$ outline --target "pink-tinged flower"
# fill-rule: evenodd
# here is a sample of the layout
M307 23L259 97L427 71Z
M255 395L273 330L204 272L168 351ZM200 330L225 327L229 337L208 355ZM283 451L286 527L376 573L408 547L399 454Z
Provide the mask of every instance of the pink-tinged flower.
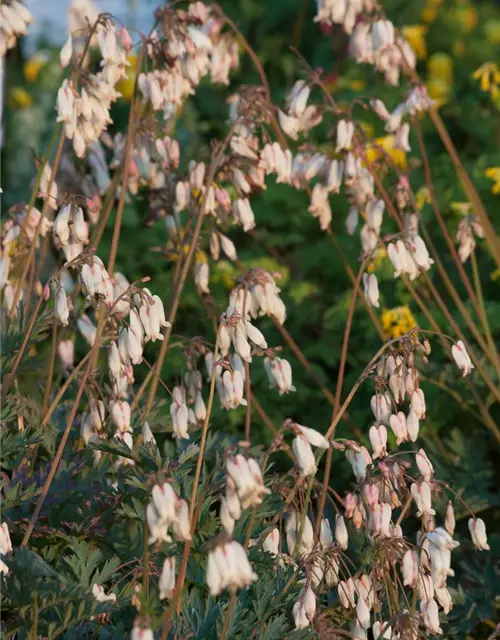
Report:
M407 420L405 415L401 410L396 414L391 415L389 420L390 426L393 432L396 437L396 441L398 445L408 440Z
M434 585L433 581L432 576L423 572L420 572L418 582L418 594L422 601L429 602L434 596Z
M279 552L280 535L279 530L276 526L269 533L266 537L263 543L263 550L269 552L272 556L277 556Z
M418 583L419 575L419 558L418 553L414 550L409 549L405 554L403 558L402 569L403 578L405 586L416 587Z
M171 600L174 594L176 578L176 560L175 555L165 558L159 582L159 586L160 592L159 596L161 600L166 599Z
M414 410L415 414L419 420L425 418L426 408L425 397L422 389L418 387L413 393L411 397L411 408Z
M443 609L444 614L447 615L453 607L453 604L451 596L447 588L444 585L443 587L435 588L435 592L434 594L435 598L439 604Z
M372 426L369 431L369 437L373 450L373 459L384 457L387 453L387 429L383 424L378 426Z
M152 629L138 626L134 626L131 635L131 640L154 640L154 633Z
M379 501L380 490L378 484L364 484L362 491L363 498L365 502L370 510L374 510Z
M413 483L411 486L411 494L417 506L417 516L427 515L426 516L437 514L432 507L432 503L431 488L427 482L422 482L421 484Z
M473 543L478 550L489 550L490 548L487 541L487 536L485 524L483 520L479 518L469 518L468 525L469 529L472 539Z
M246 458L240 454L227 459L226 464L228 476L232 481L243 509L253 506L261 504L263 499L264 495L269 494L270 490L265 488L261 470L257 461L253 458Z
M372 461L370 454L364 446L361 446L359 451L346 450L345 454L348 461L350 463L354 473L358 481L362 480L366 474L366 468Z
M423 621L428 630L435 634L441 634L442 630L439 624L439 614L437 602L433 599L432 599L427 602L423 601L420 604L420 610L423 617Z
M69 339L67 340L61 340L58 344L57 348L57 352L61 366L63 371L68 371L72 369L74 365L74 342Z
M373 110L380 119L385 122L390 118L390 114L382 100L378 99L373 99L375 100L370 100L370 105Z
M352 518L355 509L357 505L358 500L355 494L349 492L346 495L344 500L345 508L345 517L349 519Z
M390 395L386 393L378 393L371 397L371 408L376 420L378 424L388 424L392 411L392 407Z
M124 432L129 431L131 433L132 429L130 425L131 415L131 408L128 402L119 400L121 401L111 402L109 408L111 417L115 425L119 431Z
M300 435L293 440L292 447L296 463L301 475L306 477L316 474L317 468L314 454L310 445L306 437Z
M420 449L415 458L418 467L420 472L424 478L427 483L431 480L434 474L434 469L424 450L425 449Z
M361 626L366 632L370 627L370 611L365 600L361 597L359 597L356 608L356 617L359 622Z
M453 535L455 528L455 518L453 506L451 501L449 501L447 506L445 520L445 528L447 532L451 535Z
M122 26L120 30L120 41L124 49L124 50L128 52L131 48L132 46L132 42L131 37L127 29L123 26Z
M408 436L411 442L415 442L417 440L419 433L419 421L414 410L411 408L406 419L406 425Z
M340 581L338 584L338 593L340 601L343 607L347 609L354 608L356 604L355 601L356 591L354 582L352 578L350 578L346 581Z
M452 354L455 361L457 365L461 371L463 377L467 376L474 368L468 353L463 342L460 339L452 348Z
M374 640L391 640L393 636L392 632L392 628L387 622L383 622L375 621L372 627L372 631Z
M373 583L369 575L365 574L361 574L358 578L354 579L356 591L359 597L363 599L367 606L370 611L375 605L375 591Z
M377 279L374 273L370 274L363 274L363 278L364 294L366 299L369 304L377 308L379 307L379 291Z

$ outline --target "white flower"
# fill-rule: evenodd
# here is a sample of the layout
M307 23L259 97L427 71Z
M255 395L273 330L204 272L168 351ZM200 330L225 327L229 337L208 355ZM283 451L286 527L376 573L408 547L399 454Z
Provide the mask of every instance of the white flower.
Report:
M300 118L286 115L283 111L279 110L278 113L279 123L284 132L291 138L296 141L300 130Z
M426 407L425 398L423 391L420 387L412 393L411 400L411 407L414 411L416 416L419 420L425 418Z
M468 525L469 529L472 539L473 543L478 550L489 550L490 548L487 541L487 536L485 524L483 520L479 518L469 518Z
M453 506L451 501L449 501L447 506L445 520L445 528L447 532L451 535L453 535L455 528L455 518Z
M188 428L188 408L186 404L174 401L170 408L170 414L172 421L173 430L175 438L185 439L189 439Z
M92 589L92 593L97 602L116 602L116 594L112 593L108 594L105 594L104 589L101 584L94 583Z
M379 293L378 282L374 273L370 274L364 273L363 278L364 294L366 299L369 304L377 308L379 307Z
M361 596L358 600L356 608L356 617L360 624L365 630L369 629L370 625L370 611L364 599Z
M60 63L63 68L67 67L71 59L72 53L72 36L70 35L62 48L60 52Z
M375 426L375 425L370 428L369 433L369 437L373 450L373 459L386 456L387 451L386 447L387 445L387 428L383 425Z
M336 513L335 539L341 550L346 550L348 546L348 534L344 518L340 515Z
M159 593L160 600L165 599L171 600L174 594L176 578L176 561L175 556L165 558L159 582L160 594Z
M356 594L354 580L350 578L346 581L340 581L338 584L338 593L340 601L343 607L347 609L355 607L355 596Z
M434 469L424 450L425 449L420 449L416 456L416 462L420 472L424 478L427 483L431 480L434 473Z
M388 424L392 411L392 407L391 398L389 394L385 393L378 393L373 396L372 397L370 402L372 411L378 424Z
M272 556L277 556L279 551L280 536L279 529L275 527L269 533L266 537L263 543L263 550L268 551Z
M292 372L290 364L287 360L277 357L272 358L266 357L264 359L264 365L269 381L270 388L278 388L280 395L287 393L296 391L296 389L292 383Z
M300 472L301 476L310 476L316 474L317 468L314 454L308 441L304 436L300 435L293 440L292 449L295 457L295 461Z
M358 481L362 480L366 474L366 468L372 461L370 454L364 446L361 446L359 451L346 450L345 454L347 459L349 462Z
M288 516L286 523L285 530L289 556L294 556L298 536L300 531L302 519L302 514L298 513L295 511L291 511ZM308 516L306 514L302 536L298 550L298 554L301 556L309 553L313 550L314 544L314 533L312 524Z
M261 470L257 462L254 458L246 458L239 453L238 455L228 458L226 462L227 473L235 488L243 509L252 506L262 504L263 496L270 493L271 490L265 489Z
M69 308L66 293L63 287L59 286L56 294L55 307L55 315L59 323L63 326L67 326L69 319Z
M244 548L236 541L233 541L219 546L209 552L206 575L206 581L211 595L217 596L226 588L242 588L249 585L256 580L258 576L253 571L249 562Z
M427 515L435 515L436 513L432 506L431 488L427 482L423 482L420 484L412 483L411 488L411 494L417 506L417 516Z
M293 87L287 98L287 106L289 111L292 116L299 118L302 116L306 108L310 92L310 89L307 85L304 80L298 80Z
M148 628L143 628L138 626L134 626L131 635L131 640L154 640L154 633L152 629Z
M74 342L69 339L67 340L61 340L58 344L57 348L57 352L60 362L63 371L67 371L72 369L74 365Z
M232 535L234 528L235 524L235 520L232 516L228 502L226 498L222 496L221 499L220 510L219 515L221 523L225 530L229 535Z
M385 622L375 621L372 627L372 632L375 640L391 640L393 637L392 631L392 627Z
M420 610L423 617L424 623L429 630L433 633L437 634L441 634L442 630L439 624L439 614L437 602L433 599L431 599L427 602L423 601L420 604Z
M131 432L132 430L130 425L131 415L131 408L128 402L119 400L121 401L111 402L109 408L112 420L119 431L124 432L128 431Z
M409 549L405 554L403 558L402 569L404 584L406 586L414 587L417 586L419 577L419 558L418 554L415 550Z
M329 446L329 442L322 434L315 430L296 423L295 426L312 446L324 449L328 449L330 445Z
M463 342L460 339L456 344L452 346L452 354L455 361L457 365L461 371L463 377L467 376L474 368L470 358Z
M12 542L11 544L10 534L7 522L3 522L0 527L0 555L4 555L8 553L13 551ZM3 572L8 574L8 570Z
M302 594L299 600L294 604L293 611L294 620L296 628L299 629L306 628L313 620L316 610L316 596L309 586Z
M352 140L354 133L354 125L351 121L347 121L342 119L338 122L337 127L337 136L336 151L337 153L343 150L347 151L351 148Z
M406 425L408 436L411 442L415 442L417 440L419 433L419 421L414 410L411 408L406 419Z
M397 414L390 415L389 423L391 428L393 432L396 437L396 441L398 445L408 440L407 420L405 415L401 410Z
M434 596L437 601L441 606L445 615L449 613L453 606L452 598L447 588L444 585L443 587L435 588Z
M151 442L156 445L156 441L154 436L148 423L148 422L144 421L142 428L142 434L144 443L148 443Z

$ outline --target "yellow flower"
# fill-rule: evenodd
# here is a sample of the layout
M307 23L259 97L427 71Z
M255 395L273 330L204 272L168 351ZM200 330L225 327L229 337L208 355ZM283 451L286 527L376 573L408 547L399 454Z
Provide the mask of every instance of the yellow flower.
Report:
M430 204L430 195L429 191L427 187L420 187L416 193L416 202L418 210L421 210L425 204Z
M382 263L386 255L387 255L385 250L382 246L376 249L376 250L370 262L367 266L367 272L373 273Z
M437 79L432 79L427 81L426 86L427 92L432 99L436 101L438 108L448 102L450 98L451 92L451 86Z
M451 85L453 82L453 61L450 55L442 52L437 52L430 56L427 63L427 68L429 76L433 79L439 80L446 84Z
M496 63L491 62L487 62L480 67L473 73L472 78L479 81L481 91L490 93L493 99L497 98L500 90L500 69Z
M46 55L41 53L36 53L27 60L24 65L23 69L24 77L28 83L33 83L37 78L41 70L46 64L48 60Z
M450 205L451 209L458 214L463 216L472 214L472 204L468 202L452 202Z
M421 59L425 58L427 54L425 39L425 35L428 27L421 25L413 25L402 28L403 35L409 43L418 58Z
M475 8L471 6L464 6L455 10L454 17L462 29L464 33L470 33L477 26L478 20L478 16L477 12Z
M19 87L14 87L10 93L10 103L13 108L18 109L23 109L27 108L31 105L33 101L31 96L25 88Z
M382 329L387 337L392 339L400 337L416 326L416 321L408 306L404 305L390 309L384 309L381 316Z
M365 82L362 80L353 80L349 82L349 87L351 90L358 91L362 91L365 87Z
M127 69L127 74L126 78L119 80L116 86L116 90L122 94L122 98L127 101L131 100L133 95L135 80L135 76L136 62L137 58L133 55L129 55L127 59L131 65Z
M433 7L425 7L422 13L422 19L425 23L429 24L435 21L435 20L437 16L437 8Z
M490 20L484 25L484 29L486 37L490 44L496 45L500 44L500 20Z
M369 165L381 159L384 160L384 151L390 156L392 160L399 168L404 169L406 168L406 152L399 149L394 148L395 136L391 135L386 136L375 139L373 143L369 143L366 148L366 160Z
M500 167L492 167L485 170L485 176L490 179L494 181L494 183L491 190L493 194L500 194Z

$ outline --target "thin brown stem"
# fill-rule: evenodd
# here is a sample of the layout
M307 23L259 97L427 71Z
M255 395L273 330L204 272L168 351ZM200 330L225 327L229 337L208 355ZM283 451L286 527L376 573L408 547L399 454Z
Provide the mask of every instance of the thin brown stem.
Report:
M361 282L365 267L364 260L360 267L353 289L344 332L340 363L338 372L334 406L332 414L332 420L335 418L340 406L344 376L348 350L349 341L356 302L358 295ZM333 449L331 447L327 452L321 495L318 505L314 533L316 539L318 538L326 500L328 486L330 478Z

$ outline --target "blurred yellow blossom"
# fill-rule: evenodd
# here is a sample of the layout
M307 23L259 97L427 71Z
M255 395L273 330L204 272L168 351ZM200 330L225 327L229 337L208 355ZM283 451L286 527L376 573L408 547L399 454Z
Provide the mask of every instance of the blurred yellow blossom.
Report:
M409 26L403 27L402 31L403 35L409 43L418 58L421 59L425 58L427 54L425 38L427 27L423 25L413 25Z
M451 85L453 82L453 60L449 54L442 52L436 52L430 56L427 62L428 75L435 79L438 79L447 84Z
M491 62L487 62L477 69L472 75L473 79L478 80L480 84L480 89L485 92L490 92L492 99L498 98L500 91L500 69L496 63Z
M453 82L453 61L450 55L442 52L437 52L430 56L427 63L428 77L426 85L430 97L438 102L438 106L445 104L449 99L451 94Z
M478 21L478 17L477 10L473 7L469 5L464 5L466 6L461 6L456 9L455 10L452 15L455 20L459 25L464 33L470 33L477 25Z
M442 4L443 0L427 0L425 4L424 8L422 12L422 20L426 23L432 23L436 19L439 6Z
M13 109L23 109L27 108L31 105L33 101L31 96L25 88L21 87L15 87L10 91L9 98L9 102Z
M485 169L485 176L490 179L494 181L494 183L491 189L492 193L496 194L500 194L500 167L493 167Z
M135 80L135 73L137 57L133 55L129 55L127 59L130 65L127 69L127 77L118 81L116 85L116 90L122 94L122 98L127 101L131 100L133 95Z
M392 339L400 337L416 326L416 321L408 306L404 305L390 309L384 309L381 315L381 320L382 328L386 336Z
M421 210L425 204L430 204L430 194L428 188L425 186L419 188L416 193L416 203L418 210Z
M406 160L406 152L396 148L394 148L396 138L393 134L374 139L373 143L368 143L366 150L366 160L367 164L371 164L383 158L385 151L396 165L401 169L405 169L407 165Z
M460 215L470 215L472 212L472 204L468 202L451 202L450 206L452 210Z
M387 255L385 249L382 247L378 247L372 256L371 260L367 266L367 272L373 273L382 263L386 255Z
M25 63L23 69L24 77L28 83L33 83L37 78L41 70L48 62L48 58L46 54L40 53L36 53L28 59Z
M486 37L490 44L496 45L500 44L500 20L489 20L484 26L484 30Z

